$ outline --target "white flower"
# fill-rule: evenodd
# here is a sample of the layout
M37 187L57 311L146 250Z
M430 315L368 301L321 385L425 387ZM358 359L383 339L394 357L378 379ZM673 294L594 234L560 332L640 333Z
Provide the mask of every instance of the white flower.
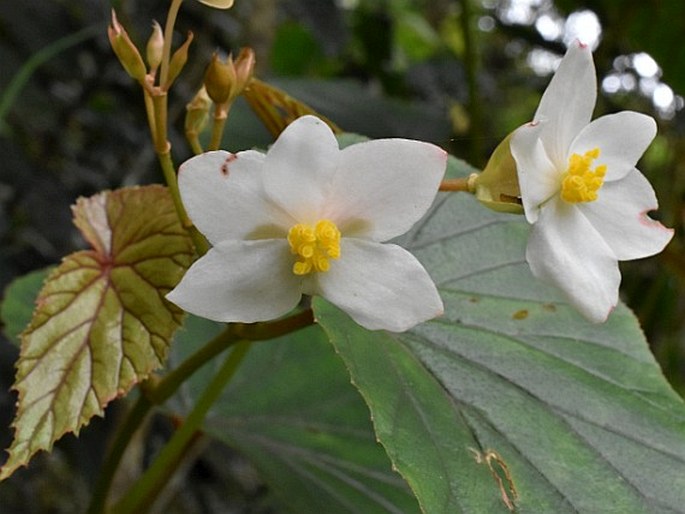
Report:
M534 275L554 284L564 291L569 300L585 317L594 322L604 322L617 303L620 274L617 261L646 257L660 252L671 239L673 232L647 216L647 212L657 208L656 197L651 185L634 166L656 134L656 123L651 117L630 111L604 116L590 122L596 99L596 77L590 49L578 42L570 47L543 96L533 121L517 130L511 139L511 151L516 160L522 200L527 220L533 224L526 252L526 258Z
M227 322L254 322L277 318L295 307L303 294L320 295L347 312L357 323L369 329L383 329L400 332L443 313L443 305L436 288L425 269L410 253L397 245L381 243L404 233L427 211L435 197L446 166L446 153L435 145L402 139L375 140L352 145L340 151L333 132L320 119L307 115L289 125L266 154L255 151L232 153L218 151L196 156L180 166L179 183L182 199L192 221L214 247L194 264L167 298L187 311L209 319Z

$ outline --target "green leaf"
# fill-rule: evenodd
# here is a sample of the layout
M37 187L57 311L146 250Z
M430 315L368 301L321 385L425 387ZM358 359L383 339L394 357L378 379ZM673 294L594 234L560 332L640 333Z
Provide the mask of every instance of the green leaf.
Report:
M446 308L445 315L401 335L367 331L353 324L346 315L320 299L314 303L316 317L339 352L371 410L377 434L399 472L408 480L425 513L472 512L588 512L646 513L680 512L685 502L685 409L682 401L670 388L653 358L635 317L621 305L604 325L590 325L561 300L559 293L533 279L523 256L529 226L520 219L480 208L474 199L465 195L441 196L428 216L401 241L422 261L438 285Z
M392 335L381 331L373 332L362 329L338 309L318 297L315 302L317 317L350 371L354 384L358 387L371 411L377 435L396 467L414 490L424 512L499 512L495 496L488 502L491 483L487 471L476 463L472 452L479 448L469 428L437 380L425 369L414 355Z
M14 423L15 436L9 451L11 455L0 472L0 479L6 478L23 465L39 450L49 450L54 442L67 432L77 432L95 415L102 415L104 406L111 400L128 392L132 387L165 361L170 340L182 317L182 312L163 298L178 281L193 259L193 244L180 224L168 191L160 186L146 186L101 193L88 199L80 198L74 209L75 223L94 249L70 254L49 276L37 299L37 306L30 324L23 334L14 387L19 392L18 409Z
M209 413L204 426L207 433L241 452L253 462L274 494L291 512L357 513L418 513L418 505L402 478L391 470L391 464L382 448L375 440L368 411L358 393L349 382L349 376L319 327L313 326L297 333L271 341L255 343L229 387ZM216 331L216 324L189 316L185 328L178 333L179 340L173 347L173 362L190 352ZM220 362L216 359L185 384L170 404L171 409L186 413Z
M4 333L9 340L18 345L20 344L20 334L27 326L31 319L37 295L51 269L51 268L42 269L34 271L14 280L7 288L5 292L4 299L0 308L0 318L4 326Z

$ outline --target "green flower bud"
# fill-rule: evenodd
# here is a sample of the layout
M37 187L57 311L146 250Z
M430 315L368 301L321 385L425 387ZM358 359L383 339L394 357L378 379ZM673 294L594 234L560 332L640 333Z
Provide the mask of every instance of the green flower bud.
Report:
M511 153L509 144L513 133L511 133L500 143L491 156L483 172L474 178L472 188L475 192L476 198L485 206L496 211L517 214L524 214L523 207L521 202L516 163Z
M248 85L253 76L255 63L255 55L253 49L245 47L241 49L237 58L234 62L236 73L236 88L237 92L236 96Z
M164 37L163 34L162 29L158 22L153 21L153 31L147 43L146 52L147 61L151 71L156 70L160 65L162 60L163 54Z
M182 70L186 63L188 58L188 50L194 36L192 32L189 31L185 42L175 51L170 60L169 67L169 72L167 80L163 87L166 91L171 86Z
M132 42L124 28L119 24L114 10L112 10L112 20L108 30L108 35L112 48L125 70L131 77L140 82L143 82L147 73L146 67L138 50Z
M215 52L205 74L205 86L210 97L216 104L223 104L231 101L241 94L252 78L254 69L255 61L254 51L249 48L243 48L235 60L230 55L226 61L222 61Z
M232 88L236 81L236 73L232 58L230 56L226 61L222 61L216 52L215 52L205 74L204 83L208 94L214 103L221 104L228 102L232 95Z
M186 133L194 134L198 134L202 131L206 124L211 106L211 100L207 93L206 89L203 85L191 101L186 106L185 129Z

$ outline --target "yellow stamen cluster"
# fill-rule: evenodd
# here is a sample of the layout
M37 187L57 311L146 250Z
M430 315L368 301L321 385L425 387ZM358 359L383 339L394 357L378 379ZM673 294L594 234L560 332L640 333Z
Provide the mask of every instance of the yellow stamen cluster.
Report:
M287 239L293 254L297 255L297 260L293 266L293 274L298 275L305 275L312 272L327 272L330 267L329 259L338 259L340 255L340 232L336 225L329 220L324 219L317 222L315 226L304 224L294 225L289 231Z
M599 148L595 148L586 152L582 156L576 153L570 156L568 168L562 179L561 192L561 198L567 202L572 203L588 202L595 201L598 196L598 191L603 184L607 168L606 165L597 166L593 171L591 168L593 161L599 157L600 152Z

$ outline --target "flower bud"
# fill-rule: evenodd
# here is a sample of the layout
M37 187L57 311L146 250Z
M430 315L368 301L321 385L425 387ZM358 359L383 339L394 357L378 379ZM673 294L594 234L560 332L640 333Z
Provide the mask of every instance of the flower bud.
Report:
M219 104L225 104L231 97L232 87L236 80L236 73L232 58L230 56L226 61L222 61L216 52L215 52L205 74L204 83L208 94L214 103Z
M144 82L147 71L145 65L141 56L134 44L133 44L124 28L119 24L114 10L112 10L112 20L108 30L108 35L112 48L125 70L131 77L140 82Z
M518 179L516 163L510 151L510 141L513 131L496 148L490 158L483 172L473 179L473 185L476 198L485 206L495 211L516 214L523 214L523 209Z
M240 50L238 57L234 62L236 73L236 96L241 93L244 88L248 85L253 76L255 64L255 54L252 48L245 47Z
M206 124L211 106L211 100L207 93L206 89L203 85L191 101L186 106L185 129L185 133L195 134L199 134L203 129Z
M187 62L188 56L188 50L194 36L192 32L189 31L185 42L175 51L170 60L168 77L166 83L162 85L165 90L168 90L180 73Z
M234 0L198 0L199 2L208 6L213 7L219 9L227 9L233 6Z
M162 29L158 22L153 21L153 31L147 43L146 52L147 61L151 71L156 70L160 65L162 60L163 54L164 37L163 34Z
M204 82L210 97L216 104L223 104L231 101L241 94L252 78L255 62L254 50L248 48L243 48L235 61L230 55L226 61L222 61L216 52L214 54L205 74L205 78Z

